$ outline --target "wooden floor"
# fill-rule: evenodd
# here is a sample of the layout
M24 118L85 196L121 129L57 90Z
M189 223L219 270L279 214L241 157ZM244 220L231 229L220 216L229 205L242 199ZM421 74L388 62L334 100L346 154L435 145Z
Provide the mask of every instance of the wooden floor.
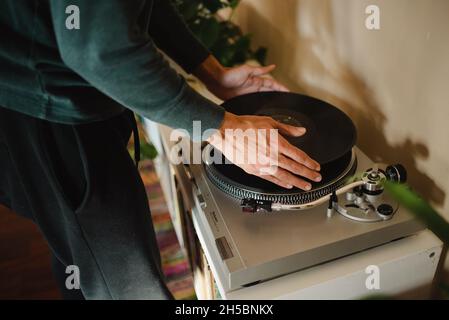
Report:
M0 206L0 299L60 299L61 297L51 271L50 255L48 247L35 225L29 221L14 214L5 208Z

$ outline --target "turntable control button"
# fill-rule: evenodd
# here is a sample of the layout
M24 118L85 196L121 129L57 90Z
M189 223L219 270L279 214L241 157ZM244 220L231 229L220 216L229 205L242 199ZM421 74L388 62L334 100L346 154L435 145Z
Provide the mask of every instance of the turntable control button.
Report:
M352 192L347 192L346 195L346 200L349 201L354 201L356 199L356 195Z
M382 204L377 207L377 209L378 213L384 216L391 216L389 215L393 214L393 207L391 205L387 204Z
M375 172L371 172L368 176L368 178L372 181L376 181L380 180L380 177L377 171Z
M201 195L203 194L197 194L197 197L199 205L203 208L207 207L206 206L206 203L203 196Z
M359 205L363 203L364 201L364 197L362 196L357 196L355 199L355 203Z

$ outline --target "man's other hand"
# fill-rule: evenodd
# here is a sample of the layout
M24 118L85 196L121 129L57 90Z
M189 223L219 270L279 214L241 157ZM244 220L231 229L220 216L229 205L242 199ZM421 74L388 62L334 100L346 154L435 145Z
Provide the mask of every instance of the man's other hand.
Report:
M265 76L275 69L275 65L263 67L258 67L247 65L243 65L230 68L224 68L211 54L197 69L194 73L206 86L214 95L223 100L227 100L236 96L255 92L272 91L277 91L288 92L289 90L284 86L273 79Z

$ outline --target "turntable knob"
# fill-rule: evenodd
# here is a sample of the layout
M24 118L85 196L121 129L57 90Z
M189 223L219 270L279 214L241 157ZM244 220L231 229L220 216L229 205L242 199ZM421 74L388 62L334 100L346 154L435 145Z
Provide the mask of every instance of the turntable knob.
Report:
M378 172L379 171L373 171L369 173L368 178L372 181L379 181L381 178Z
M400 164L394 164L396 165L391 165L386 168L386 175L388 179L389 180L395 182L401 183L405 183L407 180L407 172L405 168L405 167Z
M356 197L355 193L351 192L347 192L346 195L346 200L349 201L353 201L357 198Z
M393 214L393 210L394 211L392 206L388 204L381 204L377 207L377 211L380 216L385 218L389 218Z
M365 200L363 196L357 196L355 199L355 203L358 205L360 205L365 202Z

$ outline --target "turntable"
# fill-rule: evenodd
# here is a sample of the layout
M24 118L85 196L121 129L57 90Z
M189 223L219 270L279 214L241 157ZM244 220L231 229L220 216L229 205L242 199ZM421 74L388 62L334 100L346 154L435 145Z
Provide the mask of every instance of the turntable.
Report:
M226 109L236 114L269 115L281 122L307 127L307 135L299 138L290 138L290 142L304 151L321 164L322 182L313 184L313 190L305 191L297 189L287 190L256 177L248 175L239 168L231 164L217 164L209 162L199 165L185 166L194 185L195 203L202 212L196 212L199 228L206 231L207 243L213 243L212 247L220 261L216 267L223 281L224 291L230 291L258 283L371 248L414 234L424 228L383 191L383 181L389 180L401 183L406 181L406 170L399 164L389 166L373 163L356 145L356 130L351 120L340 110L322 101L299 94L266 92L241 96L223 103ZM204 151L212 157L215 150L209 145Z
M307 135L297 138L286 138L293 144L319 162L323 179L319 183L311 182L314 188L309 191L284 189L261 178L248 174L222 157L222 161L216 163L211 160L218 158L213 154L220 152L207 145L205 152L208 156L205 167L207 175L214 185L225 193L240 200L243 211L253 213L286 210L304 210L328 201L328 216L334 210L347 217L362 222L374 222L390 219L397 209L397 205L383 194L383 185L386 180L401 183L406 182L406 169L400 164L387 166L383 169L376 164L369 168L358 178L353 176L357 167L357 154L353 149L356 139L356 130L351 120L340 110L322 101L306 96L288 93L269 92L241 96L228 101L223 105L227 110L235 114L243 114L266 115L284 123L307 128ZM344 205L338 205L338 195L345 193Z

